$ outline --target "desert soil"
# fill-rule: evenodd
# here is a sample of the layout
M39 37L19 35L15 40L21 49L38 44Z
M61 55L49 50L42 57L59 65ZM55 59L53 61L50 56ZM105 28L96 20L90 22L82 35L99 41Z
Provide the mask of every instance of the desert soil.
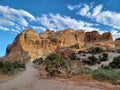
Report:
M40 79L40 75L38 71L33 67L32 62L30 62L26 64L26 70L22 73L19 75L18 75L15 77L14 78L2 83L0 83L0 90L105 90L110 89L103 86L100 87L96 86L98 84L93 85L85 84L74 83L74 81L77 79L75 78L74 77L72 81L72 79L70 80L50 79ZM120 90L120 88L116 88L115 90L118 90L116 89ZM80 78L79 76L78 78ZM95 83L94 81L93 83Z

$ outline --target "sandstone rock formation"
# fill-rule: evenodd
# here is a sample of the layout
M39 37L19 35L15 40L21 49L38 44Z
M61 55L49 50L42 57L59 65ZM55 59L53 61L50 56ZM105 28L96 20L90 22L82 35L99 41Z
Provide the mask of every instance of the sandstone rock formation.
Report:
M103 32L101 39L104 41L113 41L112 34L109 32L105 32L104 34Z
M98 42L102 40L112 40L112 37L110 33L105 33L102 35L100 35L98 31L86 32L82 30L76 30L76 31L72 29L68 28L68 29L61 31L59 31L55 32L51 30L47 30L47 31L40 34L36 33L33 29L27 29L22 32L18 35L17 36L14 41L13 44L9 45L8 46L6 50L6 54L4 58L6 60L20 60L24 61L25 60L32 59L32 60L38 57L49 54L49 53L54 52L57 47L68 47L77 45L78 49L79 48L84 45L88 43Z
M101 36L99 32L97 31L94 31L90 32L86 32L85 34L85 38L84 39L85 43L87 43L99 41L101 40Z
M116 38L118 39L115 39L115 41L120 41L120 38Z

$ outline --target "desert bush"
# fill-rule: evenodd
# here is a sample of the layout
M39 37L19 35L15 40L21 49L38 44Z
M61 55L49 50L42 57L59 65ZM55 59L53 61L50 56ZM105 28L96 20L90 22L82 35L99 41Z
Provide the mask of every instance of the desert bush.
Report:
M4 61L0 60L0 69L4 68L3 67L3 62Z
M25 68L25 64L20 62L21 61L17 60L12 63L14 68L16 69L21 68Z
M45 62L45 67L46 73L47 71L50 76L51 76L61 73L61 70L63 70L67 71L68 69L67 63L65 62L63 58L62 58L56 54L54 53L52 53L46 57Z
M15 62L7 61L2 62L4 61L2 61L0 62L2 66L1 66L0 70L1 69L0 71L5 74L12 74L16 72L14 71L18 71L20 69L25 69L25 64L24 64L19 61L13 61Z
M93 54L98 53L104 52L103 51L103 49L99 47L94 47L96 48L93 48L89 50L88 49L88 53L95 53Z
M116 57L114 57L112 62L109 63L109 65L111 68L120 69L120 56Z
M105 69L113 69L108 65L104 65L102 64L100 68Z
M93 56L90 56L88 57L89 63L87 64L94 65L98 63L98 61L96 57L92 55Z
M12 74L14 71L14 67L12 63L12 62L9 61L5 61L3 67L1 71L3 72L1 73L5 73Z
M108 59L108 54L107 53L103 53L102 56L100 54L99 59L101 61L107 61Z
M81 50L77 52L79 53L77 54L86 53L86 52Z
M44 62L42 57L38 58L37 57L34 61L33 59L33 63L39 65L43 63Z
M72 60L76 60L77 58L75 53L72 53L70 56L71 61Z
M101 68L97 69L93 72L92 73L93 78L100 81L108 81L115 84L119 84L120 78L119 73L120 75L120 71L118 71L114 69L106 69Z

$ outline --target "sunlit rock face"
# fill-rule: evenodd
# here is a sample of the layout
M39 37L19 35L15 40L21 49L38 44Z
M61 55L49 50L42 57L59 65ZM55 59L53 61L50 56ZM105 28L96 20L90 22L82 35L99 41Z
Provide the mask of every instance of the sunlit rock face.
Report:
M65 30L59 31L47 30L44 32L40 34L36 33L33 29L27 28L29 29L26 29L22 32L19 34L18 34L13 43L14 44L8 45L8 46L6 50L6 55L4 57L5 60L22 60L20 61L32 60L38 57L40 57L44 55L46 55L55 51L58 46L61 47L68 47L76 45L80 48L87 43L96 42L98 42L102 40L112 40L112 36L111 33L106 33L102 35L98 34L100 33L96 31L88 32L83 31L85 30L74 30L70 28L69 28Z

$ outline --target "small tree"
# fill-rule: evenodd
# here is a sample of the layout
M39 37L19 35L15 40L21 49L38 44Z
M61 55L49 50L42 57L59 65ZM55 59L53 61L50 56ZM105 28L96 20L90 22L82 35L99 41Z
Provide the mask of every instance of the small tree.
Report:
M75 53L72 53L70 57L71 60L76 60L77 58Z
M12 74L14 71L14 67L12 63L13 62L7 61L6 62L5 60L4 65L2 69L2 72L5 73Z
M112 62L110 63L109 64L110 67L113 68L120 69L120 56L116 57L114 57Z
M49 54L45 60L45 69L47 73L48 71L48 74L52 76L57 74L61 73L61 69L64 70L66 69L67 71L67 65L65 61L62 59L64 58L62 58L56 54L55 53L51 53L50 56Z
M92 55L93 56L89 56L88 58L90 66L91 65L96 65L94 64L98 63L97 58L96 57Z
M102 56L99 56L100 61L107 61L108 59L108 54L107 53L103 53Z

